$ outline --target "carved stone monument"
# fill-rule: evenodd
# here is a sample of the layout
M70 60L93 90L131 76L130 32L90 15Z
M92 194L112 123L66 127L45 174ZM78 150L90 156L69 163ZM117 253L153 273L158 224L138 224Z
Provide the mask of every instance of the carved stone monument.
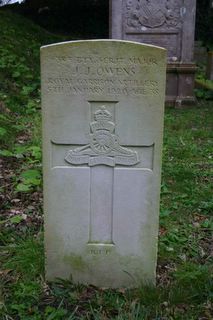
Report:
M207 65L206 73L207 79L212 80L213 82L213 51L209 51L211 52L208 52Z
M110 0L111 13L110 16L110 37L114 39L122 39L135 41L143 43L152 44L163 47L167 49L167 87L166 98L169 105L181 105L194 103L195 99L193 91L194 87L194 75L196 70L194 62L194 38L195 22L196 0Z
M154 283L156 266L158 226L162 140L163 130L164 102L166 64L166 49L124 41L95 40L69 42L46 46L41 49L43 132L44 201L45 220L46 278L50 280L56 277L72 278L74 282L86 283L106 287L138 287L142 282Z
M194 57L196 64L197 65L201 64L206 65L207 59L207 48L203 46L202 41L195 41L194 50Z

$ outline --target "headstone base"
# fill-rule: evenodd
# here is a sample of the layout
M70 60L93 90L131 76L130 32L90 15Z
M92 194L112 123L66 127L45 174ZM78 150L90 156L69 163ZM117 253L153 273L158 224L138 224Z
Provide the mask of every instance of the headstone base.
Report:
M192 105L196 104L196 98L194 94L194 86L196 67L195 63L185 63L177 62L175 63L168 63L167 68L167 80L166 101L166 105L170 106L181 107L187 105Z

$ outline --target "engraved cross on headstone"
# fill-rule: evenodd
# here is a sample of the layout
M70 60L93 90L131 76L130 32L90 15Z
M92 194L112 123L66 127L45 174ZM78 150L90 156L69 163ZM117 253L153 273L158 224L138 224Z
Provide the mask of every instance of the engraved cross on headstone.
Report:
M118 135L116 133L116 121L113 117L113 114L108 110L106 105L102 105L92 112L92 121L88 125L90 126L89 143L85 145L72 148L70 143L68 151L64 151L64 161L70 165L75 166L80 166L85 165L90 167L90 227L88 244L109 245L113 245L113 216L114 172L117 166L132 167L138 166L140 168L148 169L152 170L152 166L154 145L137 147L131 146L121 146ZM60 145L54 142L53 145Z

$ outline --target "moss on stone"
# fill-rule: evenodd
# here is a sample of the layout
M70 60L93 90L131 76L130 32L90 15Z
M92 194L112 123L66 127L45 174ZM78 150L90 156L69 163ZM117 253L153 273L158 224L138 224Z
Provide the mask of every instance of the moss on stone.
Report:
M69 255L64 256L64 261L69 264L70 264L72 268L78 271L83 271L85 270L87 266L85 262L82 257L82 256L72 253Z

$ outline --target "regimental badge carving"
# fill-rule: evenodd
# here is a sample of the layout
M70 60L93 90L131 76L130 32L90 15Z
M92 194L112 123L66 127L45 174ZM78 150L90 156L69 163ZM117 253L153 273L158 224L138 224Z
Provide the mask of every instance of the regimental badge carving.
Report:
M181 18L180 9L181 11L180 1L174 0L161 0L163 1L155 0L125 0L126 6L126 20L127 26L136 30L142 30L142 27L150 28L154 29L159 27L170 28L178 27L181 23Z
M104 105L94 113L94 121L90 123L91 134L90 135L90 143L82 147L79 147L73 150L68 151L65 157L65 161L71 164L78 165L83 164L87 164L90 166L101 165L101 164L113 167L117 164L122 165L131 166L135 165L140 162L137 152L124 147L120 146L118 136L114 133L115 129L115 124L112 120L112 114L107 110Z

